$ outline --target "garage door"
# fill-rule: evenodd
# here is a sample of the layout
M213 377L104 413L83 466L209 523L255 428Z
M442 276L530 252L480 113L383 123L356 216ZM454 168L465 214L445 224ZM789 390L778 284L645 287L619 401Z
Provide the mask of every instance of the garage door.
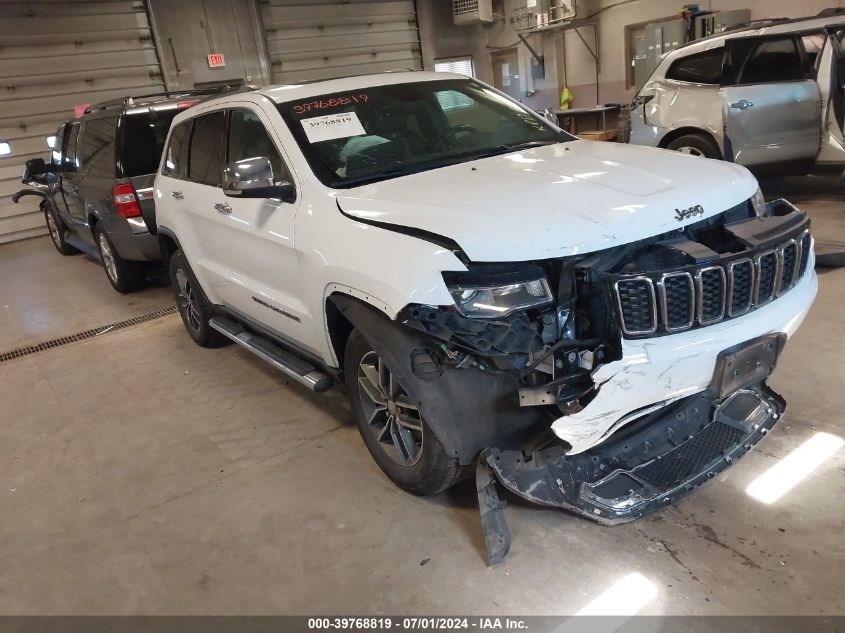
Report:
M261 10L269 57L272 64L273 83L287 83L401 69L422 69L422 64L414 0L384 0L376 1L354 0L261 0Z
M0 139L11 144L12 156L0 157L0 243L46 233L44 222L32 197L25 198L16 206L9 197L19 188L24 163L30 158L47 155L46 137L53 134L61 122L73 116L73 106L131 94L141 94L162 91L164 87L144 3L140 1L119 1L31 0L24 2L4 0L0 5Z

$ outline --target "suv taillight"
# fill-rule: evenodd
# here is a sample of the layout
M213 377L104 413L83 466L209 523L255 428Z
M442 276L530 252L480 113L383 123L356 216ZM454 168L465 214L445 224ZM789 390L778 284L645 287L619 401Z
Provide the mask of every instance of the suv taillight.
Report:
M118 184L113 187L113 199L116 212L119 216L127 218L138 217L142 215L140 206L133 185L129 184Z

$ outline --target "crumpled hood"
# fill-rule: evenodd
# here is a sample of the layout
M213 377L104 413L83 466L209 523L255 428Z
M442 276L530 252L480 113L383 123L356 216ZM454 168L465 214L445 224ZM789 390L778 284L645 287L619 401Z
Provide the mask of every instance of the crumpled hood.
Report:
M472 261L521 261L574 255L600 250L667 232L718 214L751 197L758 187L756 180L744 167L647 147L579 140L463 163L337 192L338 203L345 214L351 217L414 228L447 237L457 242ZM684 210L699 206L704 210L679 221L675 209Z

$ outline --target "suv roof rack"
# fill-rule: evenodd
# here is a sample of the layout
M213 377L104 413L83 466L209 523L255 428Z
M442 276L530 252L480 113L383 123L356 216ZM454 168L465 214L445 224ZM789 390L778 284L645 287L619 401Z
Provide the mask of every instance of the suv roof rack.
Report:
M769 18L754 20L747 22L735 24L724 29L723 33L741 30L750 30L757 28L788 22L793 19L781 17L779 18Z
M136 105L136 101L158 98L165 99L177 98L194 96L215 95L219 93L227 93L236 92L245 87L241 84L239 85L228 85L199 89L171 91L166 91L141 95L129 96L108 100L87 106L84 111L85 114L116 107L121 108L130 107ZM252 86L248 89L254 89Z

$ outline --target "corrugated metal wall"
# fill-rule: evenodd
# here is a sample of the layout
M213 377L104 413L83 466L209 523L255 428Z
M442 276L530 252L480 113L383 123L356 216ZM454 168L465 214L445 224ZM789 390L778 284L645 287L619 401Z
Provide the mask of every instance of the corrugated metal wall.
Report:
M0 243L46 233L44 222L33 197L26 198L16 205L9 198L19 187L24 164L30 157L47 156L46 137L55 133L60 122L72 117L74 105L132 94L142 94L163 90L164 86L145 7L142 1L29 0L25 2L0 0L0 139L12 143L14 155L0 159Z
M273 83L286 83L407 68L422 69L422 63L414 0L260 0L261 14L266 36L268 56L272 65Z

